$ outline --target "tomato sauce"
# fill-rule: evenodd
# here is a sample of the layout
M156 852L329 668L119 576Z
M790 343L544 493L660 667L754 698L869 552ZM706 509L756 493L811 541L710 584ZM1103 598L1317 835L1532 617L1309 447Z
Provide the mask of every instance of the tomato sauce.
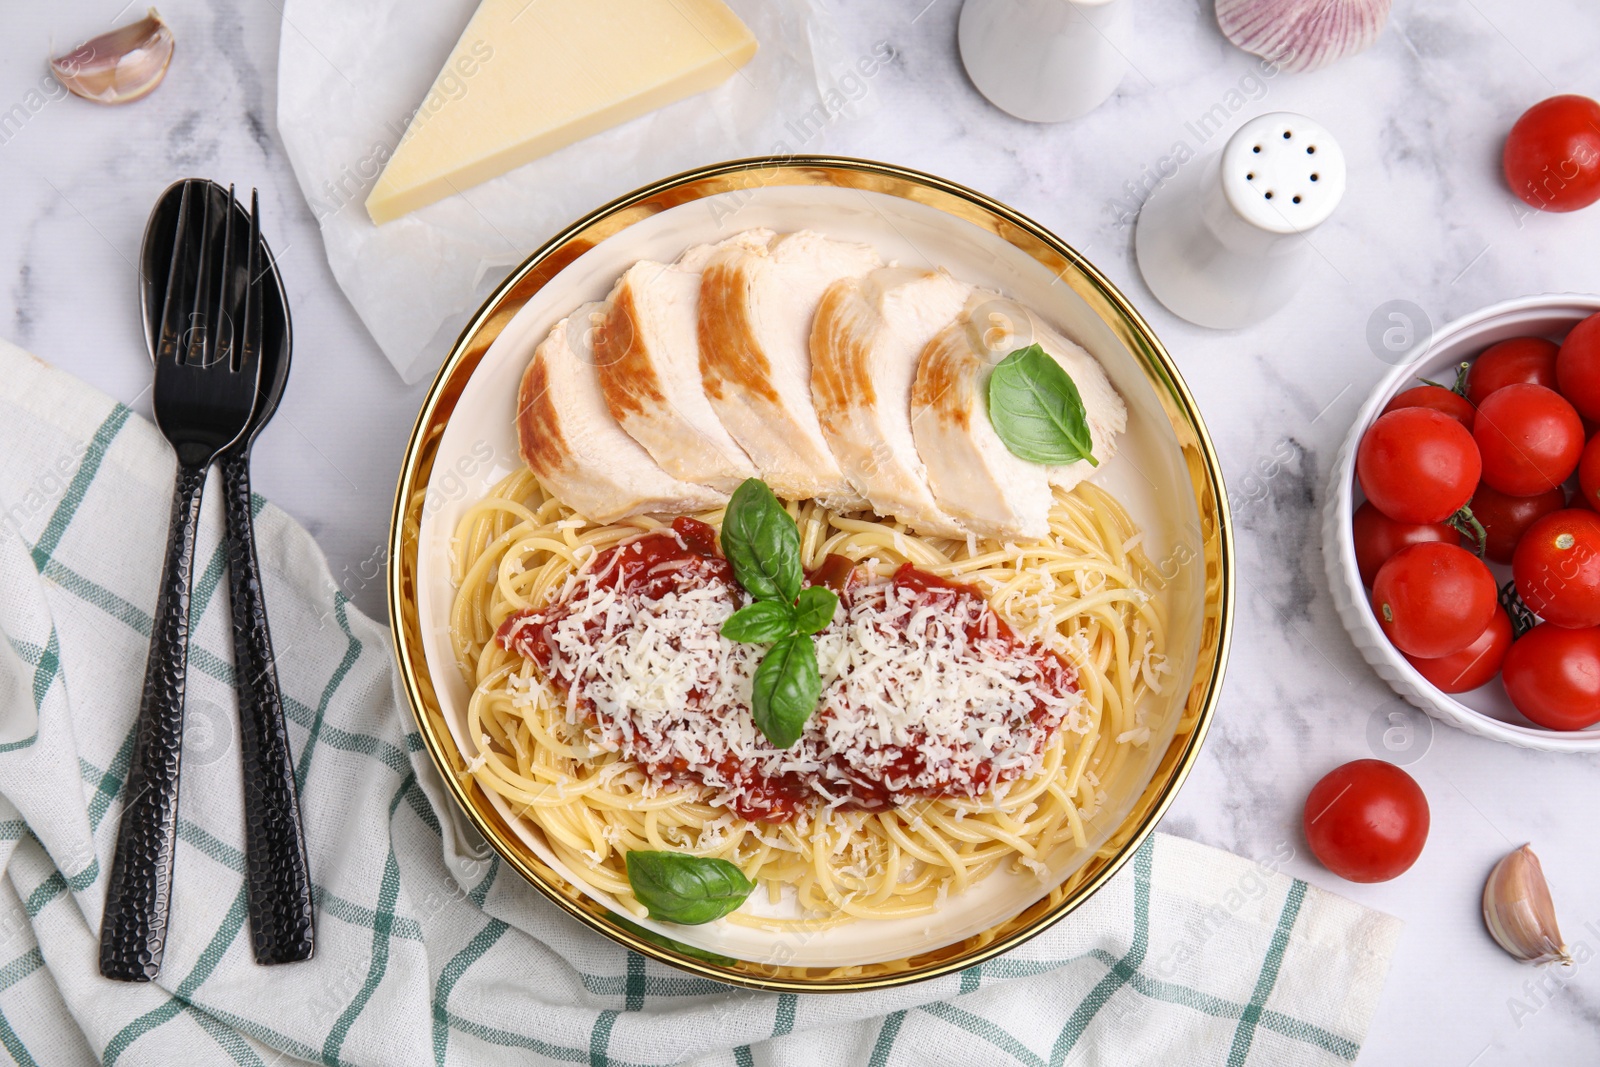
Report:
M878 746L870 770L820 743L821 731L810 727L798 746L809 760L822 763L821 771L769 773L761 760L728 756L699 767L679 756L663 762L638 761L652 780L704 786L727 794L730 808L743 820L784 823L829 797L846 810L880 811L921 798L981 795L994 785L1022 774L1020 766L998 771L989 760L968 761L958 776L942 778L940 768L929 764L922 750L926 734L913 727L908 744ZM909 595L913 610L961 611L968 639L1032 658L1038 683L1054 694L1072 693L1077 689L1074 670L1059 657L1018 637L987 605L977 588L945 579L906 563L897 570L887 588L863 580L852 560L832 554L807 578L808 584L828 586L841 596L839 619L845 619L859 598ZM684 517L674 520L671 533L656 532L599 554L591 569L595 585L650 601L718 579L727 586L732 607L743 604L730 564L717 551L717 531L696 519ZM501 626L496 639L534 661L548 677L553 677L552 628L571 613L570 604L561 604L510 618ZM1033 754L1041 751L1060 721L1035 697L1028 733ZM750 713L746 707L712 707L712 694L698 689L691 691L684 718ZM837 712L826 690L812 727L824 727ZM577 705L593 724L600 721L595 704L580 691ZM630 722L620 721L625 757L638 734ZM907 787L907 783L932 777L942 783L932 788ZM583 624L591 634L600 622ZM758 755L772 756L770 747Z

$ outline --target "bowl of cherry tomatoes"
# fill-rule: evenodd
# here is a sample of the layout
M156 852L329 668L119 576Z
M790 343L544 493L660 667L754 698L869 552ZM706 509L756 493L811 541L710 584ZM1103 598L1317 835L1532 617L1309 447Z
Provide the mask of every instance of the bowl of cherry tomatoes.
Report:
M1458 320L1435 332L1421 357L1392 371L1368 399L1335 461L1323 526L1325 562L1336 609L1360 653L1398 694L1437 718L1475 734L1528 748L1600 752L1600 296L1548 295L1505 301Z

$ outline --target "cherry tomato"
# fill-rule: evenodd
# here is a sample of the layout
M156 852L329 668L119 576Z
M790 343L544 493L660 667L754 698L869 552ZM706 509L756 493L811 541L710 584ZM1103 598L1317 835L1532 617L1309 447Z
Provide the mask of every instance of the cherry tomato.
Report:
M1421 407L1436 410L1458 421L1470 432L1473 428L1476 408L1463 396L1439 385L1424 384L1405 390L1393 397L1385 407L1383 413L1407 407Z
M1530 525L1543 516L1567 507L1565 490L1558 486L1535 496L1521 497L1509 496L1484 483L1480 483L1469 505L1473 514L1484 527L1486 535L1485 557L1496 562L1510 564L1517 543Z
M1583 423L1571 405L1552 389L1532 384L1513 384L1493 392L1480 405L1473 435L1481 455L1483 482L1511 496L1529 496L1549 491L1565 482L1576 468L1584 446Z
M1408 662L1432 685L1443 692L1452 694L1470 691L1488 683L1499 671L1512 642L1512 628L1509 615L1499 606L1482 634L1464 649L1454 654L1434 659L1424 659L1406 655Z
M1518 594L1529 608L1547 623L1573 629L1600 625L1600 515L1584 509L1564 509L1540 518L1529 527L1517 545L1512 566Z
M1591 437L1580 458L1578 477L1580 491L1574 503L1580 501L1592 509L1600 509L1600 443L1600 432Z
M1369 502L1364 502L1354 513L1352 525L1357 564L1363 584L1370 588L1381 565L1401 549L1412 544L1435 542L1460 545L1462 535L1454 528L1445 524L1413 524L1401 523L1387 517Z
M1556 363L1559 345L1543 337L1520 337L1502 341L1491 346L1478 356L1469 370L1466 381L1467 400L1478 406L1491 393L1508 385L1521 383L1538 384L1552 389L1556 388L1558 379Z
M1600 199L1600 104L1586 97L1568 94L1549 98L1528 109L1513 125L1503 151L1503 169L1510 188L1523 201L1540 210L1563 212L1581 209Z
M1482 464L1473 437L1455 419L1428 408L1405 408L1379 415L1358 445L1356 471L1362 490L1375 507L1394 520L1406 523L1438 523L1448 518L1466 504L1481 474Z
M1554 730L1580 730L1600 721L1600 628L1569 629L1546 624L1537 625L1514 643L1502 665L1502 682L1517 711L1536 724Z
M1403 548L1380 567L1372 588L1372 604L1381 628L1400 652L1423 658L1438 658L1458 653L1478 638L1489 624L1498 604L1498 588L1486 565L1467 549L1440 543L1422 543Z
M1556 365L1558 387L1563 396L1587 419L1600 421L1600 312L1581 321L1569 333L1559 348Z
M1368 883L1391 880L1410 868L1421 853L1429 832L1430 814L1425 796L1413 778L1400 768L1378 759L1361 759L1340 766L1321 779L1308 794L1302 821L1311 851L1329 871L1352 882Z

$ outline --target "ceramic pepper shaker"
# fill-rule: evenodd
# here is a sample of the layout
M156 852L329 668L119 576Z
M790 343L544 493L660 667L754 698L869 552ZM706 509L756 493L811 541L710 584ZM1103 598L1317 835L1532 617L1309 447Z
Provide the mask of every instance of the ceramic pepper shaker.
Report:
M958 39L964 67L977 89L996 106L1018 118L1036 122L1059 122L1078 117L1101 105L1116 89L1129 66L1114 42L1122 38L1131 0L967 0L960 13Z
M1342 150L1326 129L1302 115L1275 111L1250 120L1232 136L1220 152L1190 163L1146 200L1136 224L1135 247L1140 270L1153 294L1174 313L1196 324L1219 329L1239 328L1263 320L1289 302L1317 255L1305 236L1331 215L1345 191L1346 171Z

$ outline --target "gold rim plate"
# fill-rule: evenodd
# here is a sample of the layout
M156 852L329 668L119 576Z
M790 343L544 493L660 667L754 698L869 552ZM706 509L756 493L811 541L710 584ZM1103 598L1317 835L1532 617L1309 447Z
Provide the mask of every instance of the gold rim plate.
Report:
M441 367L424 401L404 455L389 543L388 598L397 662L422 738L452 797L501 858L565 913L632 950L708 979L759 989L801 992L856 991L902 985L962 970L1019 944L1067 916L1117 873L1159 821L1195 762L1220 693L1230 636L1234 594L1233 551L1221 469L1197 406L1167 352L1142 317L1107 279L1075 250L1038 224L989 197L942 179L893 165L844 157L758 157L708 166L658 181L605 205L559 233L508 275L466 326ZM720 958L662 937L612 912L574 886L528 849L471 778L442 713L423 650L417 591L419 540L426 493L441 438L469 378L517 311L579 256L624 229L661 212L711 196L771 186L828 186L899 197L931 207L994 234L1029 256L1071 288L1109 328L1139 364L1172 425L1197 502L1205 600L1199 651L1178 729L1138 802L1104 847L1062 885L1006 921L964 939L905 959L836 969Z

